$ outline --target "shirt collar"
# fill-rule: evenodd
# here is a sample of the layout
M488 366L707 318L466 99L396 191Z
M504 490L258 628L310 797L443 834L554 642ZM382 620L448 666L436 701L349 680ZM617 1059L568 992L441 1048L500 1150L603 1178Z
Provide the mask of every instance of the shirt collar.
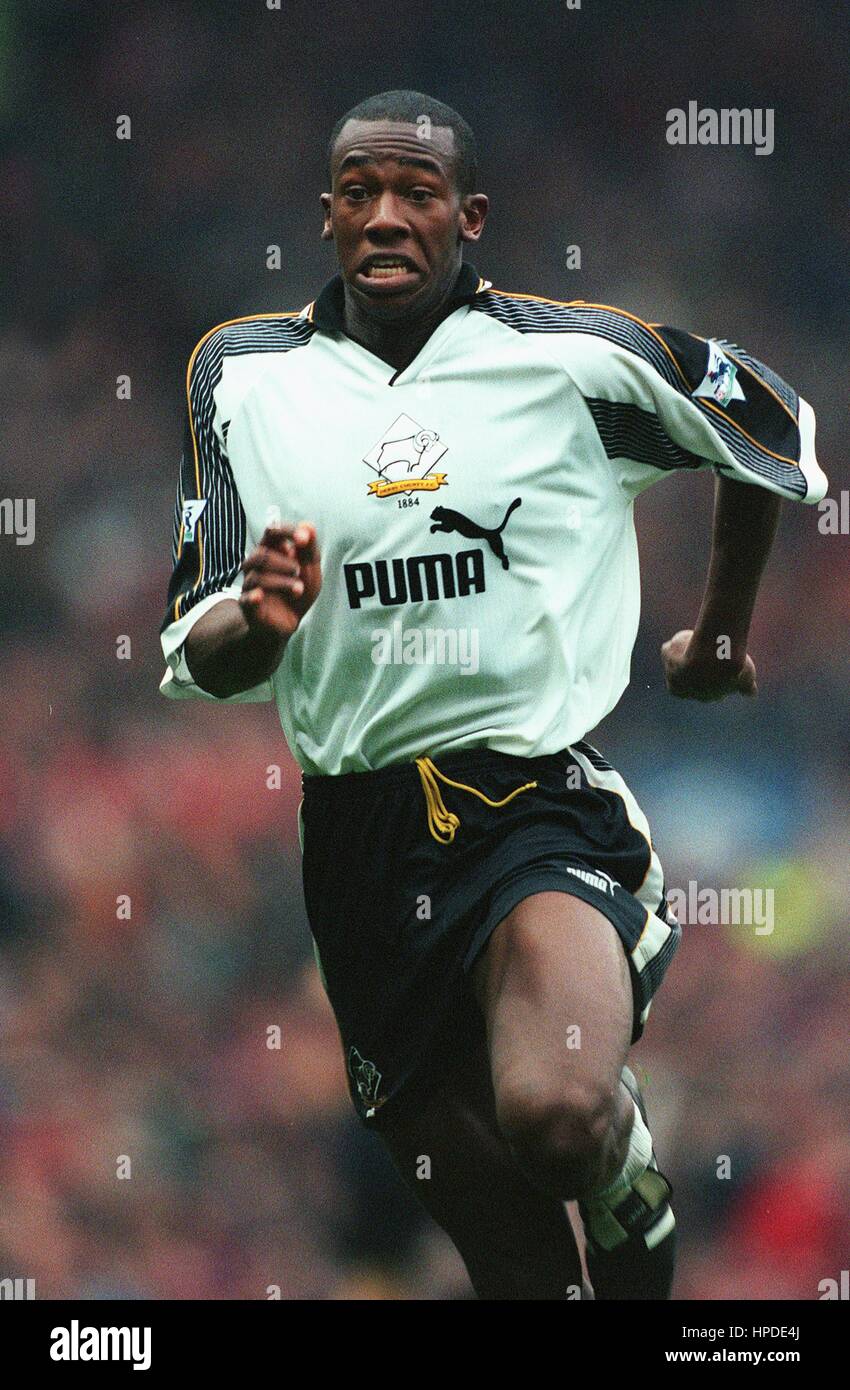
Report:
M341 275L337 273L326 284L312 304L304 311L304 315L320 329L329 332L345 332L344 321L344 283ZM483 281L473 266L463 262L450 295L444 307L443 318L463 304L471 302L479 291L487 286L487 282Z

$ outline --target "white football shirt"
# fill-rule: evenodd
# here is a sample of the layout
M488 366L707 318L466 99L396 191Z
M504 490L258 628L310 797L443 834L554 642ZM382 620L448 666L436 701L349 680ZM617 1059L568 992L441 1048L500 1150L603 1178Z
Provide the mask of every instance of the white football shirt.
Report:
M614 707L627 684L640 604L633 498L671 470L706 468L811 504L824 497L827 483L814 457L814 413L781 378L735 345L644 322L620 309L499 292L464 264L444 317L413 362L399 372L343 333L343 285L339 275L301 312L238 319L210 331L191 355L187 377L188 412L174 527L174 567L161 639L168 667L160 689L171 698L213 698L194 684L182 650L189 630L212 605L241 591L240 563L271 520L314 520L322 553L323 591L289 642L273 679L231 700L275 700L289 748L305 773L366 771L426 754L482 746L520 755L548 754L582 738Z

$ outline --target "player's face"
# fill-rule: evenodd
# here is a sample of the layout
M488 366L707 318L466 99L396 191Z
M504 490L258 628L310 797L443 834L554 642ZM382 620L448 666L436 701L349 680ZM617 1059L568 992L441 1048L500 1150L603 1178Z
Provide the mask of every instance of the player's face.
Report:
M454 179L454 133L449 127L431 127L425 140L416 124L383 121L349 121L340 132L332 157L332 193L321 195L326 218L322 238L335 240L341 273L356 304L371 315L385 320L420 316L437 303L452 285L460 263L462 242L479 239L488 205L485 195L459 196Z

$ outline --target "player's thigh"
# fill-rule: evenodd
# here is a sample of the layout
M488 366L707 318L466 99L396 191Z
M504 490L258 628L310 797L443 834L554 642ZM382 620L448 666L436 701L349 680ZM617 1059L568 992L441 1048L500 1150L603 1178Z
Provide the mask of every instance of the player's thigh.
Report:
M519 1107L546 1114L550 1108L569 1107L582 1114L609 1110L608 1121L615 1121L619 1094L619 1076L631 1043L633 1024L633 996L628 964L621 939L609 919L579 897L548 890L525 898L495 929L486 948L473 966L473 985L486 1021L493 1081L500 1117Z
M477 1293L484 1298L566 1299L582 1282L580 1261L572 1229L563 1203L537 1190L519 1168L497 1124L486 1042L482 1029L480 1041L424 1099L400 1097L397 1107L383 1120L379 1131L404 1181L459 1249Z

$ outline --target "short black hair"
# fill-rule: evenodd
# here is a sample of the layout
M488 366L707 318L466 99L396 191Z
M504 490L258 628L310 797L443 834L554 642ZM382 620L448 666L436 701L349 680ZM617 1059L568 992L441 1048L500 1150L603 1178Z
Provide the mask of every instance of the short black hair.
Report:
M456 187L462 197L477 190L478 160L476 140L472 129L460 114L444 103L423 93L410 90L392 90L368 97L339 118L333 127L328 148L329 165L340 132L349 120L367 121L384 119L415 124L425 115L434 126L449 127L454 132L455 178Z

